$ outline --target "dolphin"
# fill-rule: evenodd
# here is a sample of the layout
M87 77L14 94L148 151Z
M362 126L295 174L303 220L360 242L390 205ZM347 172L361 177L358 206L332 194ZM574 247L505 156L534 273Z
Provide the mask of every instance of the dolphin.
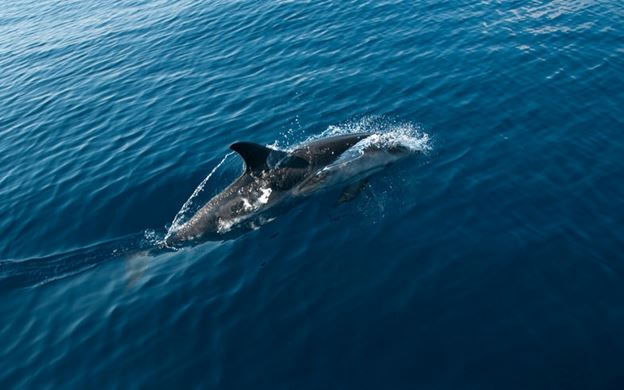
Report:
M280 150L250 142L235 142L229 148L238 153L244 162L244 172L224 190L212 198L185 223L167 234L165 244L171 248L194 242L222 237L238 228L252 228L261 223L270 210L275 210L289 200L305 197L322 190L340 185L346 185L339 201L347 201L355 197L364 187L365 179L377 171L409 154L413 150L397 143L372 142L382 136L378 133L355 133L318 139L304 144L291 151Z

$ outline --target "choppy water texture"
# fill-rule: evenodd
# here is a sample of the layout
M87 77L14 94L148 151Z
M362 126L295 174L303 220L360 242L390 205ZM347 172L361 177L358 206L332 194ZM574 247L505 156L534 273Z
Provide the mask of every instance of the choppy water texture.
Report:
M624 13L621 1L359 1L167 1L21 0L2 3L0 20L0 387L164 387L174 385L226 388L519 388L620 388L624 383ZM154 249L194 190L225 157L188 206L196 207L240 174L241 161L226 149L234 140L248 140L287 148L316 135L362 130L410 131L429 136L429 152L400 163L375 176L358 199L336 206L336 192L312 197L263 227L231 240L207 243L177 251Z

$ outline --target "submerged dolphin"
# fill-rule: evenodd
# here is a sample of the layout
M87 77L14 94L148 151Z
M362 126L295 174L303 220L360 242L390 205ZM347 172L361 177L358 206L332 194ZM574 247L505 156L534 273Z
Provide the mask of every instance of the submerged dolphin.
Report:
M410 153L411 149L400 144L389 144L369 142L382 135L374 133L357 133L330 137L312 141L301 146L290 152L279 150L249 142L236 142L229 147L241 156L245 164L245 169L242 175L220 193L213 197L183 225L167 234L164 242L169 246L179 246L185 243L207 239L211 236L220 236L246 223L254 224L253 218L262 215L288 200L306 196L323 189L341 184L347 185L340 200L350 200L364 187L361 181L378 170Z

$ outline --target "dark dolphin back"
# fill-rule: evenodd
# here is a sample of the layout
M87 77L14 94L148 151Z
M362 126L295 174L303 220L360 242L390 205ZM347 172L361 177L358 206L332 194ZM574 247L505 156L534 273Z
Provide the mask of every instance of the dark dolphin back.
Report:
M353 134L341 135L325 138L306 144L292 152L292 155L303 158L309 162L313 166L321 166L329 164L337 159L345 151L360 141L372 135L372 133L357 133Z

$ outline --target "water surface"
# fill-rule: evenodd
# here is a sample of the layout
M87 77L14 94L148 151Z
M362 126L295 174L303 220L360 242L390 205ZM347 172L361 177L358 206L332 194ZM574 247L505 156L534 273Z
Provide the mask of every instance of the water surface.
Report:
M624 11L619 1L417 1L120 1L109 4L96 1L22 0L3 4L0 13L0 331L0 387L167 387L173 385L224 388L619 388L624 380L624 158ZM185 201L227 154L229 144L240 139L286 148L320 134L374 130L428 134L430 150L374 176L362 194L351 203L335 206L336 192L313 197L261 228L231 240L207 243L177 251L154 250ZM230 155L206 183L203 198L215 193L239 174L242 161Z

